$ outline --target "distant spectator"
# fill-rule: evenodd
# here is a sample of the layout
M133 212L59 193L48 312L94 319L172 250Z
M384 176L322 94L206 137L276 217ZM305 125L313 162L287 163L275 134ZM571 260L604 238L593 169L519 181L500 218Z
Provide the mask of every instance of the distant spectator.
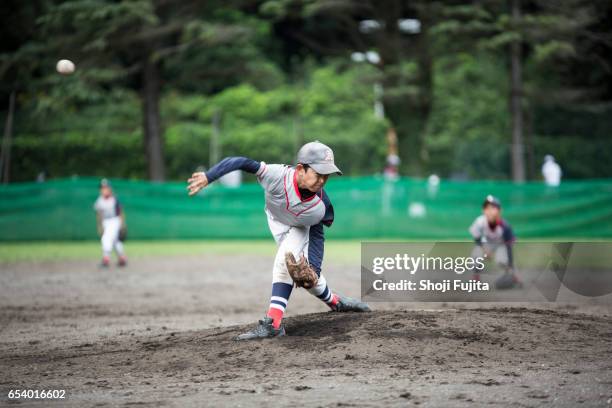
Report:
M399 173L398 168L400 163L400 159L398 155L388 154L386 161L386 165L384 171L384 175L385 179L390 180L395 180L399 178Z
M547 186L556 187L560 185L562 174L561 168L552 155L546 155L544 159L544 163L542 167L542 175Z
M384 169L384 176L386 180L397 180L399 177L399 166L401 161L398 152L397 139L397 135L394 128L389 128L387 132L387 141L388 149L385 168Z
M436 197L439 190L440 184L440 177L436 174L432 174L428 177L427 182L427 189L428 195L431 199Z

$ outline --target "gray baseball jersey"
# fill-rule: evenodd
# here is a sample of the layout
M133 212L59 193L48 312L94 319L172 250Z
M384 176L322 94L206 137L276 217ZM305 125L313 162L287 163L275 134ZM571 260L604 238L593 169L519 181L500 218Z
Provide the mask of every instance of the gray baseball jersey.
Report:
M479 215L474 221L469 230L474 239L491 244L499 244L513 242L514 240L514 235L511 227L506 221L500 218L495 224L491 225L489 223L484 215Z
M277 220L282 223L291 226L310 226L318 224L324 218L326 208L319 192L310 198L302 201L300 193L297 184L295 168L286 165L278 164L267 164L262 161L260 167L256 174L259 182L265 191L265 203L267 211Z
M103 219L107 219L116 217L121 214L121 207L117 199L113 196L106 198L99 196L94 205L94 209L101 214Z

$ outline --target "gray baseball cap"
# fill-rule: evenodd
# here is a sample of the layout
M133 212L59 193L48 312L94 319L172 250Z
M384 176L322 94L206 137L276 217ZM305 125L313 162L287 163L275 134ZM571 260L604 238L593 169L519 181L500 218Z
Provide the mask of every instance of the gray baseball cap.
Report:
M323 175L334 174L342 175L342 173L338 167L334 164L334 155L332 149L326 145L318 141L314 141L306 144L300 148L297 154L297 162L303 164L307 164L311 167L318 173Z

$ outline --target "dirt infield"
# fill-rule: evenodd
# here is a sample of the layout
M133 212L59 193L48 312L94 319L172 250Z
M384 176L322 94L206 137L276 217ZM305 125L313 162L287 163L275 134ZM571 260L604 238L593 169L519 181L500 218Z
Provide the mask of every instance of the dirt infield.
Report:
M606 305L570 306L559 304L485 308L477 304L373 304L375 312L367 314L335 314L303 290L293 294L286 323L288 337L256 342L234 342L231 338L249 327L265 313L270 289L270 253L259 256L195 256L135 259L126 270L100 271L88 261L0 264L0 405L37 405L31 401L7 402L8 389L66 389L67 401L45 402L40 406L295 406L507 406L610 406L612 402L612 310ZM348 295L359 295L359 265L325 264L326 276L334 288Z

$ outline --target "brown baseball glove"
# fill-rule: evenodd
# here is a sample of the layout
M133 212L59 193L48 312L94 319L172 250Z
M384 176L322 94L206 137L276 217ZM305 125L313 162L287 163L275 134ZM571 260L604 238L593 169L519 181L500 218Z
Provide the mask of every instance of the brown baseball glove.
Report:
M318 276L303 255L300 257L299 261L296 261L294 255L290 252L285 253L285 259L288 271L294 282L296 287L302 287L306 289L310 289L316 285L318 281Z

